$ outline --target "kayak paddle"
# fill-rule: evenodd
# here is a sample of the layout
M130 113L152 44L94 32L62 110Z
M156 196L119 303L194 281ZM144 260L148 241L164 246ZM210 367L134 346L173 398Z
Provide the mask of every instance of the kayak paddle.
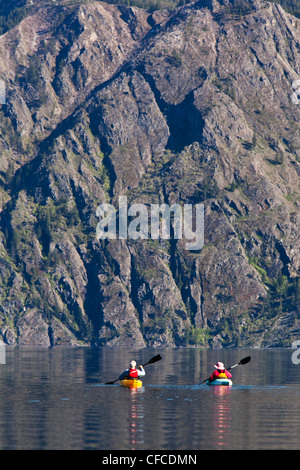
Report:
M162 359L161 355L159 354L150 359L147 363L142 366L143 367L147 366L146 365L155 363ZM107 384L113 384L119 380L119 378L115 380L110 382L104 383Z
M251 356L250 356L243 358L240 362L226 369L226 370L230 370L238 366L239 365L244 365L250 362L251 358ZM203 383L210 379L209 378L205 379L205 380L200 383Z
M228 370L232 369L238 366L239 365L244 365L250 362L251 358L251 356L247 356L249 357L246 357L243 359L238 363L232 366L227 369Z

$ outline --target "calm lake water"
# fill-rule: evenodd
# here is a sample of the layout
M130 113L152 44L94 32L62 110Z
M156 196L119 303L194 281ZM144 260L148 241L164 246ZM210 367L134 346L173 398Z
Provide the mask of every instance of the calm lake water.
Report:
M291 360L293 349L269 350L249 350L241 349L219 350L185 349L145 349L139 350L121 349L57 348L52 349L6 347L6 363L0 366L0 450L87 450L91 449L110 450L133 450L276 449L300 449L300 364L295 366ZM133 358L142 365L156 354L161 354L163 359L159 363L147 365L142 389L131 390L123 388L118 383L104 386L105 382L115 380ZM234 387L210 387L199 383L210 375L216 362L220 360L229 367L249 355L253 358L249 364L232 369Z

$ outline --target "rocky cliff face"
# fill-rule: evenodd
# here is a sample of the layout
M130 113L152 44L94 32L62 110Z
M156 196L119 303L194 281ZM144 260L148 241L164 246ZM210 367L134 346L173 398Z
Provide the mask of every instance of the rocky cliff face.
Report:
M254 0L243 3L210 0L190 3L171 12L165 10L153 12L98 2L74 5L37 2L31 14L0 38L0 78L6 83L6 105L1 105L0 158L1 231L0 236L0 332L6 344L77 344L155 346L289 346L299 333L300 282L299 209L300 141L299 133L300 111L297 82L300 78L300 20L286 13L278 5ZM96 240L97 206L105 202L116 204L120 195L126 195L130 203L205 203L205 245L199 252L187 251L183 240Z

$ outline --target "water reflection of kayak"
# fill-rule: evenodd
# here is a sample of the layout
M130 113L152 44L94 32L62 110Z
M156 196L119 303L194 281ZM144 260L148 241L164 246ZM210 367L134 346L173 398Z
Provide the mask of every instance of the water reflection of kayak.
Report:
M142 387L142 381L138 379L124 379L120 381L120 385L125 387L132 388L137 388Z
M206 381L207 385L214 386L232 386L233 384L233 383L230 379L223 377L225 378L219 378L215 379L212 381L208 380Z

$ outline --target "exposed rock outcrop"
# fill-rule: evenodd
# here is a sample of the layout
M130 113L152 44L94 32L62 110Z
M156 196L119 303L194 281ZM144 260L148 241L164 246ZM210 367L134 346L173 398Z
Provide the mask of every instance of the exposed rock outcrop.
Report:
M291 99L294 92L293 83L300 78L300 21L287 13L278 5L260 1L239 2L210 0L206 2L193 2L174 11L148 12L139 8L110 5L103 2L61 6L38 2L34 11L17 26L0 37L0 78L6 82L7 104L1 106L0 159L1 230L0 251L0 332L6 344L92 344L104 346L132 345L137 346L286 346L298 333L300 296L299 195L300 154L300 105ZM186 251L184 240L96 240L97 206L105 202L117 205L120 195L127 196L129 203L205 204L205 245L199 252Z

